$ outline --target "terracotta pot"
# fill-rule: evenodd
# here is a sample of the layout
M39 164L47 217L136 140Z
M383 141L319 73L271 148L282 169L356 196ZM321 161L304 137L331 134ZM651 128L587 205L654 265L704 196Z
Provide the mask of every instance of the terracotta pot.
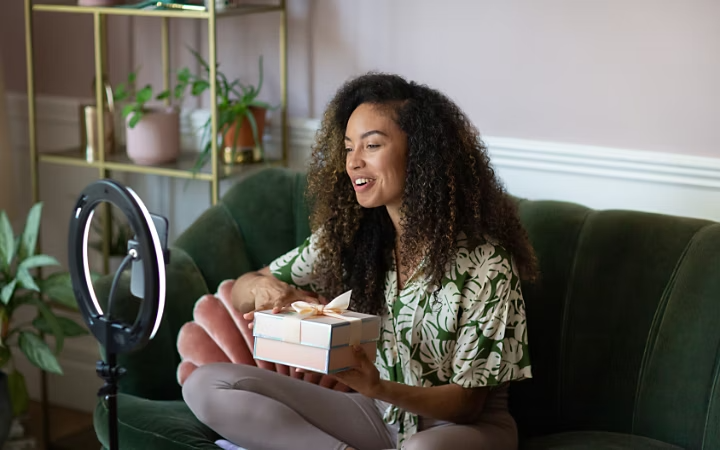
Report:
M170 163L176 160L180 152L180 124L179 111L175 108L161 107L157 108L149 108L133 129L126 125L126 140L128 157L137 164L144 165L154 165Z
M238 121L227 127L223 135L223 160L226 164L252 162L258 162L263 158L259 148L261 145L264 132L267 110L264 108L250 107L257 126L258 139L260 142L256 143L252 132L252 128L247 117L243 117L242 122Z

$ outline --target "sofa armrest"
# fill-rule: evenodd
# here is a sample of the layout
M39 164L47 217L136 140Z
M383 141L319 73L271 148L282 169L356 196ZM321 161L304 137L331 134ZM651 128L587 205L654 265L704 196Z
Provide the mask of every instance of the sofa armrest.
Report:
M198 299L209 292L207 285L197 266L182 248L171 247L170 263L166 267L166 280L167 288L165 308L161 324L154 338L143 347L130 353L117 355L118 364L127 371L118 381L118 388L121 392L151 400L173 400L181 398L181 389L177 382L175 374L180 359L176 346L176 338L180 329L184 323L191 320L194 306ZM124 271L117 286L113 305L113 317L128 323L134 322L140 307L141 301L130 293L130 271ZM106 307L110 288L114 273L101 278L94 287L102 307ZM105 358L104 348L101 352Z

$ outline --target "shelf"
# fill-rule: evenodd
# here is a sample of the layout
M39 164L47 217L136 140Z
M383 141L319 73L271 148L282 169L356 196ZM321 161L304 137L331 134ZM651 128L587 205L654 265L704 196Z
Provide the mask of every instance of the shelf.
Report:
M106 155L107 159L103 162L86 160L84 152L79 149L73 149L64 151L40 154L39 158L41 162L52 164L92 168L104 168L111 171L131 173L138 173L178 178L212 181L213 177L209 163L198 171L193 174L192 169L198 154L193 152L181 153L176 162L160 165L139 165L130 160L124 150L120 149L111 155ZM231 165L219 164L218 179L230 178L244 174L250 170L258 168L284 166L283 160L270 160L257 163Z
M33 10L38 11L62 13L85 14L91 14L98 13L102 15L141 16L177 18L188 18L207 19L211 17L210 13L206 11L167 9L136 9L125 7L91 7L72 5L42 4L34 4ZM283 10L282 5L245 4L228 8L222 11L216 11L215 18L255 14Z

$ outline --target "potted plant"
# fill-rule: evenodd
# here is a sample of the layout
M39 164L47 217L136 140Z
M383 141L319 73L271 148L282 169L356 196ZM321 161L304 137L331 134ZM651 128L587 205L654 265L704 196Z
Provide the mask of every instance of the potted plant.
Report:
M4 391L0 391L1 411L10 406L11 417L18 417L28 410L28 394L24 376L17 369L13 357L18 350L35 366L47 372L58 374L64 373L56 357L62 352L65 338L85 335L89 332L86 328L68 318L56 315L52 308L56 305L62 305L73 310L78 310L69 273L62 270L41 278L32 272L37 269L60 265L54 257L44 254L36 254L36 246L42 211L42 203L37 203L30 209L23 232L15 238L7 213L0 211L0 377ZM30 322L18 323L14 316L20 307L36 312ZM10 426L5 415L0 424L0 449L3 444ZM48 346L42 335L53 335L54 347Z
M276 108L257 99L261 91L263 83L263 60L261 55L259 62L259 80L257 86L243 84L237 79L230 82L227 76L217 66L216 75L217 115L217 124L219 136L211 136L212 123L210 117L203 126L203 148L195 164L194 170L201 168L211 157L212 139L218 139L221 149L222 161L227 164L258 162L264 160L264 151L262 143L267 112ZM189 49L202 67L201 75L194 75L186 68L181 74L191 86L193 95L200 95L210 88L209 76L210 72L209 64L195 50Z
M165 90L155 95L152 85L147 84L138 90L136 86L137 72L130 72L127 81L119 84L116 88L113 96L116 102L126 102L122 110L122 116L126 121L126 148L128 156L133 162L142 165L155 165L169 163L176 160L180 151L180 110L175 104L149 104L153 100L163 102L168 99L177 101L182 99L187 84L180 79L178 84L173 91Z

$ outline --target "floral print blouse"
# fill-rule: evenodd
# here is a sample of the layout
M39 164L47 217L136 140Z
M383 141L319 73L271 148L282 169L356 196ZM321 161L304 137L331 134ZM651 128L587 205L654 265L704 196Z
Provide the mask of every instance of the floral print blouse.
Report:
M398 290L397 273L394 266L386 273L384 289L387 309L383 312L381 320L382 325L375 363L381 378L413 386L428 387L454 383L466 388L494 386L507 382L531 377L525 309L520 280L510 254L502 247L488 242L473 249L468 249L466 237L461 234L457 240L458 252L454 264L448 269L439 289L429 283L419 270L409 277L402 290ZM314 244L317 235L312 235L301 245L272 262L269 268L276 278L302 289L315 291L312 279L313 263L317 255ZM390 405L382 418L389 424L398 424L398 446L418 431L418 415Z

